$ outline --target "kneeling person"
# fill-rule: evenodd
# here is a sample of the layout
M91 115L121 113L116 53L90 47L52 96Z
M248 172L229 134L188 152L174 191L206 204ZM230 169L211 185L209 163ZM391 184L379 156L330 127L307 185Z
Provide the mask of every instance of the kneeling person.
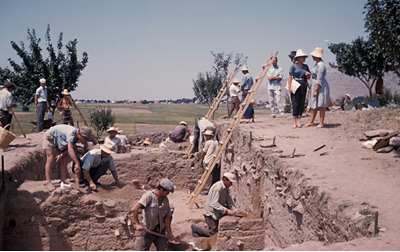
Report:
M110 155L114 152L115 146L110 142L106 142L104 145L100 146L100 149L94 149L86 153L83 157L81 161L82 172L80 174L79 179L80 187L85 187L85 179L89 184L90 188L93 190L97 189L96 185L99 178L105 174L109 168L118 186L122 186L124 185L118 178L116 168L113 157Z

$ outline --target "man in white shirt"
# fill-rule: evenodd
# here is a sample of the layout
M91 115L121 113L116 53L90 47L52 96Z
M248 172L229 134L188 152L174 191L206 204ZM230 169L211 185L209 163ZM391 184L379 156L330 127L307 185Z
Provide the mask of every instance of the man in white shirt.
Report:
M206 141L204 148L203 147L202 161L205 167L207 168L218 148L218 142L214 137L214 132L211 130L206 130L204 134ZM220 180L220 168L218 162L214 167L212 173L212 185Z
M268 86L269 94L269 99L271 111L271 117L274 118L276 117L275 112L275 101L277 102L279 114L283 117L285 116L284 113L284 108L281 96L281 81L283 78L283 68L282 68L277 65L278 60L279 59L275 58L272 63L272 65L269 70L268 69L267 75L269 82Z
M115 148L115 153L121 153L121 139L116 136L118 132L116 128L112 127L110 127L107 131L107 132L109 135L110 136L106 137L105 142L110 142L114 144Z
M12 91L14 87L13 83L9 82L6 82L3 87L3 88L0 92L0 126L4 128L6 125L11 124L12 118L12 114L9 113L9 109L16 107L18 106L14 102L13 104L11 91ZM11 126L7 126L7 131L10 127Z
M35 111L37 115L37 132L39 132L43 131L43 124L45 112L48 112L47 102L48 102L47 98L47 94L46 79L43 78L39 80L40 84L40 88L36 89L35 98Z
M239 105L240 101L239 100L238 95L241 91L241 87L239 85L240 81L236 79L235 79L229 89L230 94L231 98L231 104L230 108L228 112L228 118L230 118L233 111L236 109L236 114L239 110Z

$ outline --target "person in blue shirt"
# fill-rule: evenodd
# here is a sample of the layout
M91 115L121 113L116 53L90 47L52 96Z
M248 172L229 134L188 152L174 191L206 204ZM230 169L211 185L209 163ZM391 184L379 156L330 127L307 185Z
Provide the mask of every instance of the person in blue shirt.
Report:
M257 103L254 99L252 99L244 114L243 115L242 119L251 119L247 122L255 122L254 119L254 110L253 106Z
M242 72L244 76L243 77L242 81L240 85L240 89L242 93L242 102L244 101L248 93L248 92L252 87L253 83L253 79L251 75L249 74L249 70L247 66L243 66L242 68Z
M269 94L269 99L271 111L271 117L274 118L276 117L275 112L275 101L277 102L279 114L283 117L285 116L284 113L284 108L281 96L281 82L283 78L283 68L282 68L277 65L278 59L274 57L272 64L273 64L269 69L267 73L267 77L269 82L268 86Z

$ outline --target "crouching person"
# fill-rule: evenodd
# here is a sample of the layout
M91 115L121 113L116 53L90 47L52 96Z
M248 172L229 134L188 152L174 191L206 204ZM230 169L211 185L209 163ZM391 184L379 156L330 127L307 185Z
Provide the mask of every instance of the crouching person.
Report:
M109 168L116 182L117 186L121 187L125 184L119 180L117 173L116 168L113 157L111 155L114 151L115 148L112 142L107 142L98 149L94 149L86 153L81 160L81 164L82 172L80 173L79 180L80 187L85 187L87 183L93 191L97 189L98 179L106 173Z
M204 217L208 228L201 225L195 224L191 224L192 234L195 237L203 236L204 237L209 237L213 235L218 232L219 221L223 216L228 215L232 215L236 212L236 208L232 199L229 193L229 188L232 184L232 183L236 182L234 174L228 172L223 174L223 178L212 186L209 191L208 195L204 209Z
M141 232L140 240L137 249L139 251L148 251L153 242L157 250L161 251L165 251L167 247L167 239L145 232L150 231L165 235L167 231L170 240L174 239L172 232L171 226L172 214L167 195L174 192L174 185L169 179L163 178L155 190L146 192L132 209L133 214L136 225L136 229ZM139 209L143 209L143 224L140 224L139 219Z

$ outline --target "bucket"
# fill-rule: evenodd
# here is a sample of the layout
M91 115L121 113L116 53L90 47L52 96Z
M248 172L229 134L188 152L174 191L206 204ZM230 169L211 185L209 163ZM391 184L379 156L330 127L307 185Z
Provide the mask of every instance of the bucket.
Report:
M6 127L10 125L11 124L9 124L4 127L5 128L0 127L0 148L4 149L17 137L13 133L5 129Z

